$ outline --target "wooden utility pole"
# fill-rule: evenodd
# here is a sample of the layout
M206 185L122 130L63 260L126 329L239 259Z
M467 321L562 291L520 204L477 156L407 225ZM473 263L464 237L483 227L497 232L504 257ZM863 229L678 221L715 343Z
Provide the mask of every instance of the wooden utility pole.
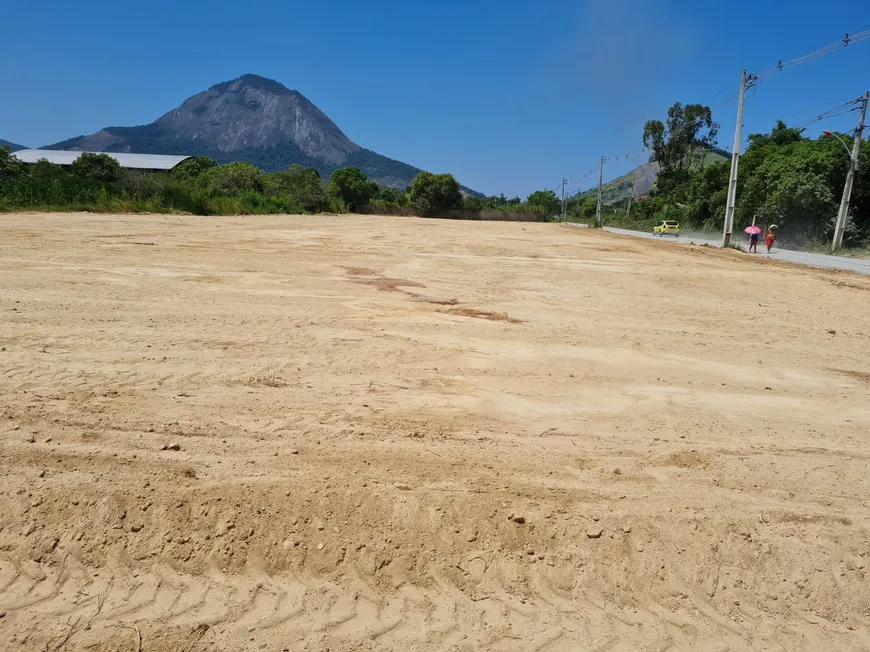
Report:
M858 167L859 152L868 106L868 99L870 99L870 91L864 95L862 108L858 127L855 132L854 142L850 160L849 169L847 175L832 244L832 250L835 250L842 246L843 238L847 220L851 196L855 173Z
M566 220L566 196L565 191L566 187L567 179L563 177L562 181L561 200L561 218L564 223Z

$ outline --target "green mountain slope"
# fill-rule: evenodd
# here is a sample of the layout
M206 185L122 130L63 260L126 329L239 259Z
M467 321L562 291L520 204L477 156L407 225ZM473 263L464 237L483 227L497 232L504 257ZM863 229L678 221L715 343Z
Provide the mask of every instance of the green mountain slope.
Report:
M7 141L3 139L0 139L0 146L6 146L11 147L13 152L21 150L28 149L27 146L19 145L10 141Z
M620 177L604 184L602 188L602 204L609 204L619 202L632 197L636 199L648 196L653 188L660 169L658 164L654 161L649 161ZM731 154L724 150L715 148L705 153L702 164L704 167L719 162L730 160ZM588 196L597 196L597 186L578 194L581 200Z

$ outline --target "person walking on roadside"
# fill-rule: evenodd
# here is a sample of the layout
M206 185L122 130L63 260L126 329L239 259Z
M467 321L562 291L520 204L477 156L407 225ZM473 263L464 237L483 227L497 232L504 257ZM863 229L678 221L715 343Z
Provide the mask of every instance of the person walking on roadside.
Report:
M749 253L757 253L757 248L759 241L760 236L759 232L754 231L750 233L750 238Z
M773 246L776 240L777 225L772 225L767 228L766 234L765 241L767 248L767 252L770 253Z
M753 224L745 228L744 232L748 234L750 238L750 243L748 251L750 253L757 253L757 248L762 229L755 224L755 219L753 219Z

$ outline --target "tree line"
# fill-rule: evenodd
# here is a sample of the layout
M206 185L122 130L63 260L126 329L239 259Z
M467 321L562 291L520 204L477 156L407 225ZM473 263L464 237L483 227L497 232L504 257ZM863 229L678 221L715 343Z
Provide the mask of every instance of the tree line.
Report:
M831 242L849 163L848 153L839 140L832 136L809 137L803 128L791 127L778 120L769 132L749 135L747 148L739 161L734 231L738 233L751 224L768 225L777 223L781 238L796 244ZM642 139L661 168L649 198L632 204L630 221L633 226L651 227L656 220L673 219L690 228L721 231L723 227L731 161L709 163L705 154L715 146L719 125L713 121L709 106L676 104L670 108L666 121L651 120L646 123ZM865 140L861 146L844 241L845 246L859 247L870 245L870 142ZM611 223L625 221L626 204L625 200L605 207L605 215ZM573 207L580 213L594 211L594 199L586 195L585 206ZM838 134L851 147L853 135Z
M558 214L559 201L551 190L532 193L527 200L464 195L457 180L450 174L419 173L405 190L379 186L357 167L338 168L325 182L314 168L292 165L286 170L266 174L248 162L236 162L220 165L210 157L194 157L185 160L167 173L125 169L111 155L84 152L69 166L56 165L44 159L34 164L25 164L13 156L9 147L0 147L0 211L25 210L74 210L120 212L183 212L201 215L222 215L287 213L354 212L366 207L408 207L428 216L449 209L526 211Z

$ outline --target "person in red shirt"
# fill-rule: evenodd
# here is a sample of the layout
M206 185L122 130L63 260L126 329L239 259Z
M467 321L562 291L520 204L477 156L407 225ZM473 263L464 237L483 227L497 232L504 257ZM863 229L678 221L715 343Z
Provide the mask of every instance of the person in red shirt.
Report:
M767 251L769 254L776 240L776 231L777 227L775 225L771 225L767 230L765 238L765 242L767 247Z

